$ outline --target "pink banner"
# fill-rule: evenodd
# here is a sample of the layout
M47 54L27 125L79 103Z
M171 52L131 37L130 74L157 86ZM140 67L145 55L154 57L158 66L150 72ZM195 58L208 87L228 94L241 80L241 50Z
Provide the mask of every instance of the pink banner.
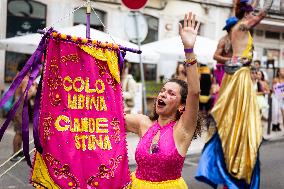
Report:
M43 77L43 87L41 99L40 120L39 128L41 143L43 147L43 154L36 153L34 162L31 180L35 187L39 188L43 188L98 189L120 189L125 187L130 181L130 174L128 166L128 162L125 137L126 137L124 125L122 95L118 67L117 51L98 48L94 48L51 38L48 45L47 58L45 65Z

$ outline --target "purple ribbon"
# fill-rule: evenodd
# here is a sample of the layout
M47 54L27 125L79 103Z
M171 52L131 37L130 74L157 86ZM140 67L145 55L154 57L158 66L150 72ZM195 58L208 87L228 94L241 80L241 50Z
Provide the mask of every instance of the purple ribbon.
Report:
M35 79L39 72L41 65L41 58L43 54L43 50L42 52L37 52L33 53L35 54L33 61L34 64L33 65L31 73L29 79L28 84L26 88L24 93L25 95L24 105L22 115L22 129L23 147L23 152L28 165L32 167L29 154L29 122L28 103L28 94L29 90L33 83Z
M132 48L124 47L120 45L119 44L119 48L120 50L132 52L137 54L141 54L143 52L140 50L134 49Z
M118 50L119 58L119 65L120 74L121 76L122 72L124 62L124 58L126 54L126 52L124 51Z
M42 154L43 150L42 147L40 143L38 131L39 119L40 100L41 93L42 87L42 77L41 77L37 90L37 91L35 99L34 109L33 126L33 130L34 144L37 151Z
M28 84L24 92L8 113L7 118L4 123L0 129L0 141L1 141L6 130L14 116L25 96L24 105L22 115L23 122L22 123L23 149L23 151L28 165L31 166L31 163L29 153L29 127L28 104L28 92L41 67L41 59L45 50L47 45L46 42L47 37L49 36L53 29L51 28L42 38L36 50L33 54L29 59L23 68L13 82L8 90L3 97L0 102L0 109L4 105L9 98L15 93L15 91L19 86L24 78L32 68L31 74L29 78ZM39 153L42 148L39 142L38 131L38 127L34 125L35 141L35 146L39 148ZM37 117L40 113L36 113ZM39 119L36 117L33 119Z

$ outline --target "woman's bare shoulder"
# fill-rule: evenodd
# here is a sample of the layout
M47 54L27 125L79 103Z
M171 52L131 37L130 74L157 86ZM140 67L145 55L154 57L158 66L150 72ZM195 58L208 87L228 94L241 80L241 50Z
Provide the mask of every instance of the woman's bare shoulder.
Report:
M144 135L147 131L153 124L153 121L148 117L150 116L142 115L141 113L140 118L140 131L139 135L140 137L144 136Z
M142 114L127 114L125 117L127 130L131 132L133 132L137 134L141 137L148 129L152 125L153 121L147 116Z

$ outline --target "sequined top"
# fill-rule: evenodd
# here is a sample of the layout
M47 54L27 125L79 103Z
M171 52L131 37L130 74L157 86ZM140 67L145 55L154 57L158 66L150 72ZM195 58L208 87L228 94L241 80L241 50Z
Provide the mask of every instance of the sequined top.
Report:
M157 121L148 129L148 130L140 140L137 147L135 154L135 158L137 163L136 176L139 179L155 182L159 182L169 180L174 180L180 178L185 157L183 157L179 154L175 145L173 134L173 127L176 122L171 122L164 126L160 126ZM158 142L159 148L157 152L151 154L150 149L153 139L160 129L160 136Z

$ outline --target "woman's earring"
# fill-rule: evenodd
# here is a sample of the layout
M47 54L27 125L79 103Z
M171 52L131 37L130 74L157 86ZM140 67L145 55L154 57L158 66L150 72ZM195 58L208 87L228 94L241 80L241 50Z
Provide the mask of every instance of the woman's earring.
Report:
M181 107L183 108L179 108L179 112L182 113L185 111L185 107Z

